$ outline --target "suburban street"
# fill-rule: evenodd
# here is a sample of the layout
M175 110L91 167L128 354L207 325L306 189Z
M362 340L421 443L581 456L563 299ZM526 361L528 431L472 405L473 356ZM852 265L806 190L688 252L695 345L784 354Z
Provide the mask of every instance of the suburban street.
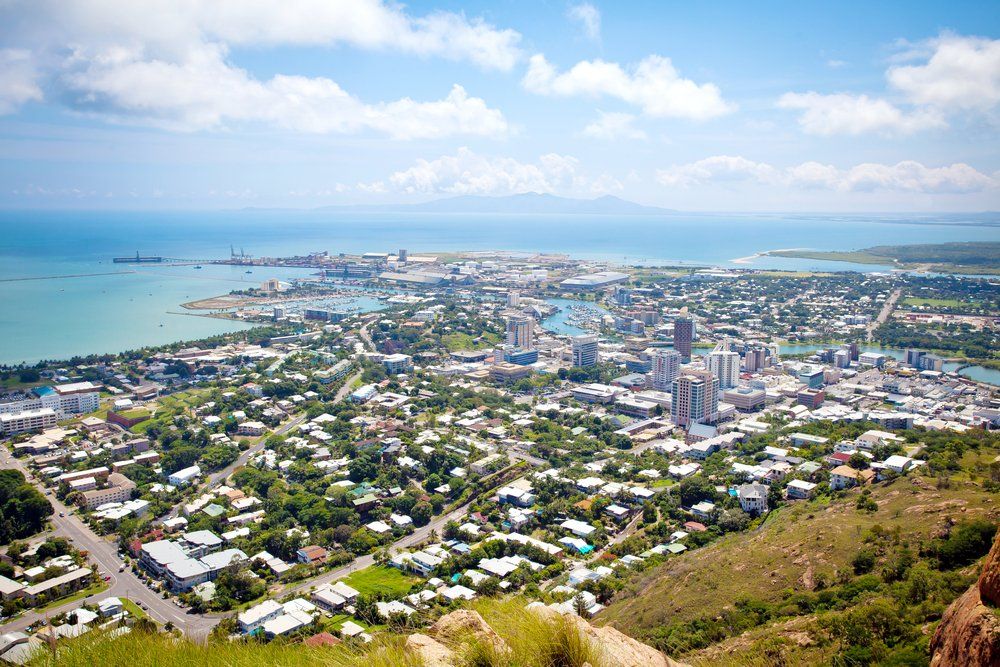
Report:
M52 495L46 495L47 489L28 469L23 462L12 456L6 448L0 448L0 467L17 469L43 493L52 505L55 513L49 518L52 526L51 535L68 538L76 548L86 551L90 559L97 567L97 576L102 579L108 577L108 588L100 593L83 600L79 599L50 608L42 613L27 611L14 620L1 626L0 632L18 631L53 616L79 608L86 602L93 602L111 596L129 599L141 605L152 619L162 624L171 623L194 641L204 641L223 614L195 615L147 587L128 567L119 572L124 563L118 556L117 543L98 536L67 506ZM265 447L267 437L262 437L232 463L208 476L199 492L205 492L221 484ZM401 541L410 544L425 538L431 530L439 529L448 519L440 517L432 523ZM352 385L362 376L359 371L346 379L334 398L335 403L344 400L350 392ZM301 414L278 427L273 433L279 435L286 434L306 421L308 416ZM373 562L373 556L365 556L354 561L344 572L366 567ZM361 337L368 347L374 348L365 328L360 328ZM339 570L323 576L334 579L344 575ZM179 506L160 519L176 516L179 511Z
M97 567L99 578L109 577L109 589L84 600L77 600L48 609L43 613L27 611L14 620L0 627L0 632L16 631L52 616L78 608L86 602L92 602L110 596L126 598L146 606L146 613L154 620L162 624L171 623L193 639L201 640L205 638L217 621L193 615L151 590L128 567L122 572L117 571L124 564L118 557L117 543L102 538L95 533L66 506L53 496L45 495L55 510L50 520L53 528L50 534L70 539L77 549L86 550L90 559ZM32 476L23 463L14 457L5 449L0 449L0 466L19 470L45 494L46 489Z

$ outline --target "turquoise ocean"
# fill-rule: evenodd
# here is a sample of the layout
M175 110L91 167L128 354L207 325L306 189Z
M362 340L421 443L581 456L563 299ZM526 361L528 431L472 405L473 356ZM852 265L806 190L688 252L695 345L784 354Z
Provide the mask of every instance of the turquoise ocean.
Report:
M185 314L180 303L257 285L271 276L286 280L310 274L305 270L256 268L248 275L245 268L204 264L202 270L189 266L113 264L111 258L135 253L193 260L228 258L231 246L255 256L273 257L322 251L351 253L408 249L411 253L466 250L502 250L555 253L634 264L683 264L728 267L878 271L887 267L755 256L762 251L787 248L846 250L876 245L1000 240L1000 227L979 224L990 217L974 216L912 217L793 215L726 215L666 214L662 216L401 214L324 211L240 210L207 212L0 211L0 365L124 350L238 330L245 325Z

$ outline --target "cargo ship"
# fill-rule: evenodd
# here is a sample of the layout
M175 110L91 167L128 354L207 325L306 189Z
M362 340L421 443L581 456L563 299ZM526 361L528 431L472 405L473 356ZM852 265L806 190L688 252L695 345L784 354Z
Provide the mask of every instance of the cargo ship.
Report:
M138 251L137 251L134 257L132 256L112 258L114 263L161 263L164 259L159 256L141 256Z

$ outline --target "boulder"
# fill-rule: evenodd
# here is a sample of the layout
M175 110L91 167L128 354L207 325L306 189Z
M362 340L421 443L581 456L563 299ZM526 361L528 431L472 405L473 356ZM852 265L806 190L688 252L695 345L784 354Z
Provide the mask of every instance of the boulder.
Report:
M986 667L1000 664L1000 617L993 608L1000 600L1000 532L998 532L991 550L987 556L979 580L947 608L930 643L931 667Z
M531 603L528 608L545 618L552 620L562 619L572 624L586 637L601 656L601 664L605 667L687 667L682 663L676 662L657 650L628 636L611 626L593 626L585 620L572 613L564 615L558 610L540 603Z
M453 651L435 639L426 635L417 633L409 636L406 641L405 650L417 656L424 667L453 667L457 662Z
M440 640L455 642L463 640L471 636L480 641L492 645L495 651L502 653L508 652L509 648L505 641L489 626L478 612L470 610L461 609L450 613L437 620L430 628L430 634Z

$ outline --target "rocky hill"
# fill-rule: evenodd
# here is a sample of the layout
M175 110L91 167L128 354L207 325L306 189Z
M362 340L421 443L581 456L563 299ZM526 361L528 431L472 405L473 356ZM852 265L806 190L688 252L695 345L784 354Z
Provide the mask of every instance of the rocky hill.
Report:
M751 534L737 533L651 568L615 596L613 602L594 622L613 625L674 657L696 664L817 664L850 651L857 664L872 664L895 654L926 662L930 636L941 613L970 583L976 559L987 553L999 514L994 495L968 478L941 486L932 477L912 476L876 486L864 497L855 489L839 500L821 499L783 507ZM877 627L865 620L873 616L884 618L884 626Z
M986 667L1000 664L1000 534L998 534L990 552L985 560L979 579L946 610L931 642L931 667Z

